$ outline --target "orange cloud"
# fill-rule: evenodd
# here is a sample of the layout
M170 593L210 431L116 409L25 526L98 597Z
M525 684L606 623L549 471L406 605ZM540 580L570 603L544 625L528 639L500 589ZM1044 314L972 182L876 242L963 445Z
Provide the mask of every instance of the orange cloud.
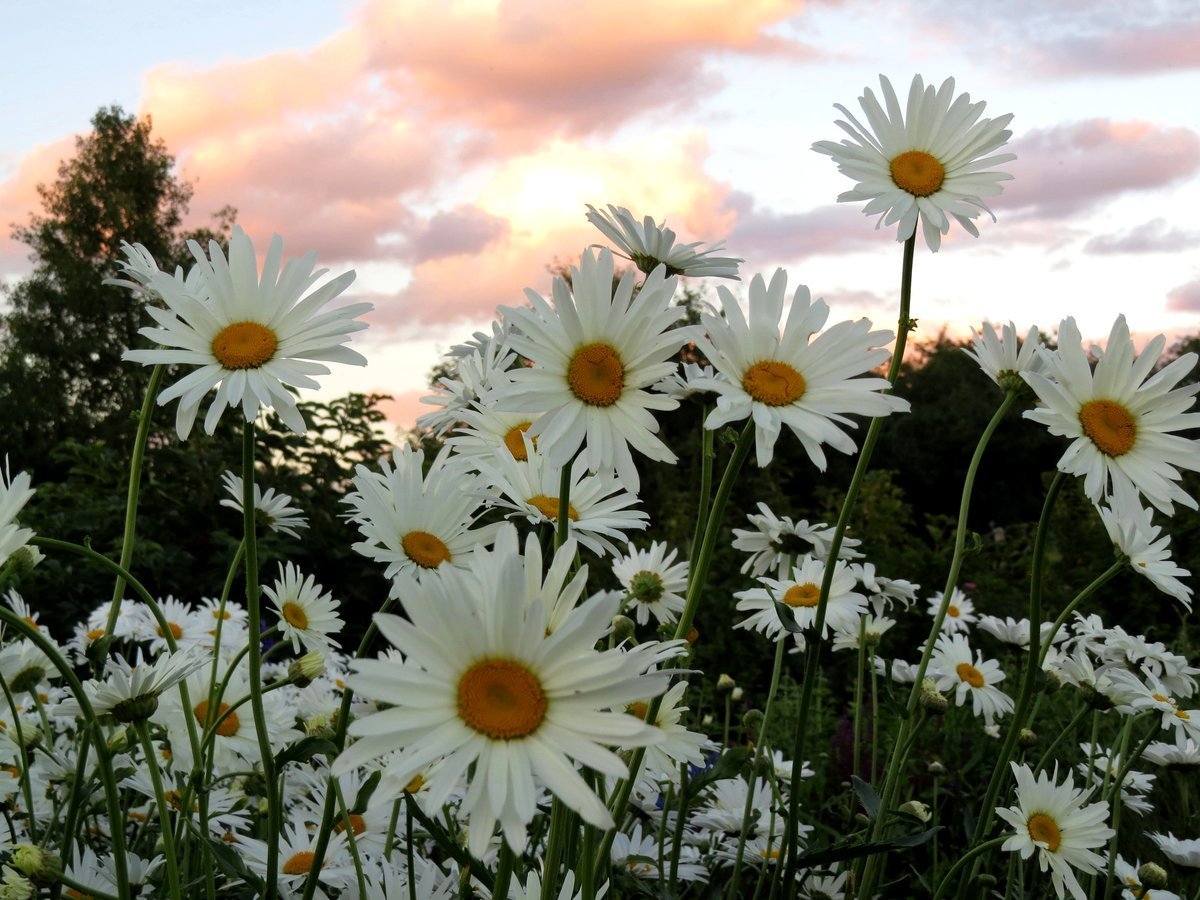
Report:
M69 136L51 143L37 146L20 160L15 175L0 183L0 224L5 226L0 233L0 267L7 272L28 267L27 257L30 248L10 236L11 227L23 227L28 223L30 214L41 211L41 201L37 191L37 185L51 183L55 180L60 162L74 156L75 136Z

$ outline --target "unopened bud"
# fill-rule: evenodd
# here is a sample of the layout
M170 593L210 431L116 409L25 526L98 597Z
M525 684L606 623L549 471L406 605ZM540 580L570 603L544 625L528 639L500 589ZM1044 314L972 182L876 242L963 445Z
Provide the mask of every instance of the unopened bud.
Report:
M619 642L624 641L633 637L635 630L635 624L633 620L626 616L622 615L617 615L612 619L613 632L615 639Z
M303 688L309 685L325 671L325 658L320 652L312 651L291 662L288 669L289 680L297 687Z
M928 773L935 776L944 774L946 770L945 766L940 761L934 760L928 764L927 769Z
M701 723L702 727L708 728L715 722L713 714L709 713L702 716Z
M48 886L55 883L63 873L58 858L37 846L22 843L13 849L10 864L18 871L39 886Z
M741 701L744 695L744 690L740 687L734 687L730 693L730 697L732 701L737 702Z
M1019 733L1018 738L1018 745L1023 748L1030 748L1036 746L1039 740L1037 734L1029 728L1022 728Z
M1093 685L1085 684L1080 684L1079 688L1085 702L1091 709L1099 711L1107 711L1112 709L1114 705L1111 699L1096 689Z
M304 721L305 732L307 737L332 737L334 734L333 723L331 717L325 714L317 714Z
M757 735L762 726L765 717L763 712L758 709L750 709L745 712L742 718L743 726L753 735Z
M115 730L108 738L106 742L107 748L111 754L116 754L121 753L127 750L131 743L131 737L126 727L122 725Z
M1137 875L1142 886L1151 889L1165 889L1168 882L1168 874L1161 866L1149 861L1138 868Z
M928 822L932 817L932 813L929 807L920 801L912 800L900 805L899 810L916 818L922 822Z
M976 878L976 883L985 888L994 887L998 882L995 876L985 873L981 873Z
M935 682L931 679L924 679L920 696L920 703L927 712L934 715L941 715L945 713L949 705L948 700L935 686Z
M717 693L722 693L732 691L736 685L736 684L733 678L727 674L723 673L719 676L716 687Z
M857 822L863 825L869 825L871 821L869 817L865 814L861 812L856 813L854 817Z

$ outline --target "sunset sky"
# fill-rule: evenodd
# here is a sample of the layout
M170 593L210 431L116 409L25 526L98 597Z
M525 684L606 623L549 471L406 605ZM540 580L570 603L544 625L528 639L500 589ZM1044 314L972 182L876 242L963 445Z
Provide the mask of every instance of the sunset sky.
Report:
M347 299L374 301L370 330L356 346L371 360L365 371L339 367L322 393L375 390L396 395L390 416L411 425L430 368L442 350L488 324L497 305L521 304L523 287L549 291L548 263L576 259L586 244L604 241L584 220L585 203L614 203L665 221L686 239L725 243L729 255L745 257L744 278L780 266L832 304L834 319L865 316L893 328L901 247L856 205L835 202L851 185L811 143L841 137L834 102L858 111L857 97L885 73L903 95L914 73L937 85L949 75L993 116L1014 112L1012 180L976 240L955 228L935 256L922 247L917 257L913 309L922 339L947 324L958 334L988 318L1054 331L1061 316L1074 314L1085 337L1101 339L1122 311L1137 336L1200 332L1200 2L1083 0L787 2L752 0L441 2L303 0L286 4L130 0L119 7L65 0L55 4L6 4L8 89L0 97L0 224L24 222L37 207L36 184L49 181L98 107L114 103L149 116L195 190L191 213L198 225L227 203L259 246L280 232L290 255L316 249L322 267L359 272ZM0 236L0 275L10 281L27 271L26 248L7 238Z

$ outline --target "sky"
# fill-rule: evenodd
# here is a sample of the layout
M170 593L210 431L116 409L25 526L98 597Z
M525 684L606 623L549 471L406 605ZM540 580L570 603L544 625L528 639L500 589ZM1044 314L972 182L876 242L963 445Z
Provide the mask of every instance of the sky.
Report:
M346 301L371 300L370 328L354 344L370 360L367 368L336 367L315 396L329 398L352 390L391 393L388 416L401 427L413 424L430 370L446 348L489 326L498 305L520 305L525 287L548 294L551 264L570 262L603 237L585 221L586 204L616 204L667 223L685 241L725 244L726 254L744 258L743 282L781 267L832 306L831 321L864 316L894 329L901 253L894 234L836 197L853 186L812 143L840 139L835 102L858 114L858 96L885 74L903 96L915 74L986 102L985 118L1012 112L1012 176L975 238L954 227L937 254L918 250L912 299L918 340L1008 319L1054 333L1061 318L1074 314L1085 337L1101 341L1122 312L1138 338L1200 333L1200 114L1200 1L1014 0L966 4L953 0L783 2L779 0L464 0L296 0L287 4L222 0L198 4L127 0L116 17L105 5L66 0L50 5L0 0L8 26L10 86L0 97L0 224L22 224L38 207L37 184L49 182L98 107L114 104L147 116L195 190L188 224L200 226L227 203L259 247L281 233L288 256L315 250L322 268L358 271ZM0 232L0 278L10 282L28 272L27 248Z

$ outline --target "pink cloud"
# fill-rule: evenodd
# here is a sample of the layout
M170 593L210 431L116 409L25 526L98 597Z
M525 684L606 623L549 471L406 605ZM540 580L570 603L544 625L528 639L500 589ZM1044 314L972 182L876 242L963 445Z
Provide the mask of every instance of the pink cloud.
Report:
M14 175L0 184L0 270L6 273L24 272L30 268L28 246L13 238L10 233L13 228L26 226L32 213L40 213L42 207L37 185L53 183L60 163L74 156L76 137L68 136L51 143L37 146L22 158Z
M1084 252L1100 255L1172 252L1200 247L1200 231L1188 230L1170 227L1164 218L1156 218L1140 225L1120 235L1103 235L1093 238L1084 245Z
M1189 312L1200 312L1200 278L1186 283L1171 290L1167 296L1167 308L1174 311Z
M850 253L879 247L888 237L873 228L872 221L864 217L859 206L849 204L825 206L799 213L778 213L756 207L751 197L745 193L733 192L726 204L736 215L736 223L727 243L727 250L758 265L767 262L793 261L819 255Z
M386 394L392 393L392 399L378 402L378 407L384 414L388 422L402 428L409 429L413 428L419 416L434 409L428 405L420 403L420 398L431 392L424 390L416 390L397 393L392 392L387 388L375 388L372 392Z
M1200 136L1188 129L1163 127L1143 122L1115 122L1104 118L1034 130L1011 144L1019 159L1005 166L1015 179L1005 185L1004 193L993 202L993 209L1019 213L1023 219L1057 219L1088 211L1126 192L1162 188L1195 175L1200 169Z
M1070 37L1060 40L1040 54L1040 71L1057 75L1121 74L1142 74L1200 67L1200 24L1193 23L1173 23L1151 27L1130 28L1126 25L1117 30L1091 35Z

